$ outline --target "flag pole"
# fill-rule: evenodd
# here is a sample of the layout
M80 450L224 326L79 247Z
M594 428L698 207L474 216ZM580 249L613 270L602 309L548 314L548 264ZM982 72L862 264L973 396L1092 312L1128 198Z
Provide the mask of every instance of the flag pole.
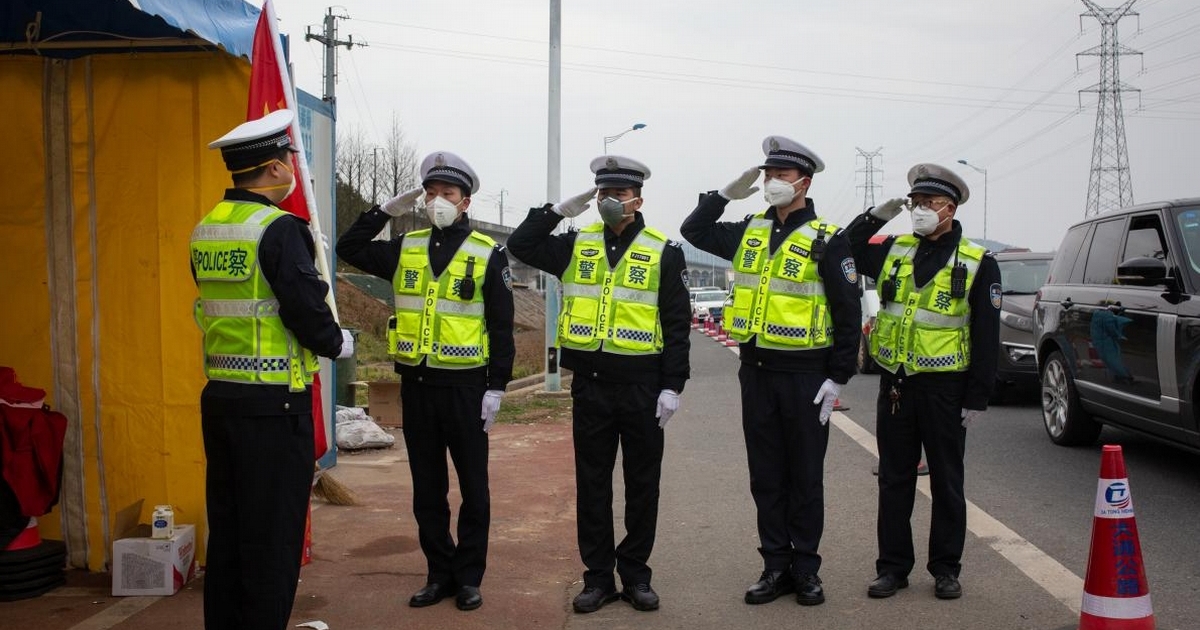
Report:
M292 158L299 168L300 176L299 184L302 188L309 216L309 226L313 236L316 253L316 267L321 277L330 286L325 298L335 320L340 320L333 294L333 282L325 249L325 241L320 225L320 218L311 184L312 180L300 128L300 119L294 91L286 66L273 3L267 0L264 4L271 36L271 40L280 74L287 109L292 110L294 115L290 130L293 145L300 152Z

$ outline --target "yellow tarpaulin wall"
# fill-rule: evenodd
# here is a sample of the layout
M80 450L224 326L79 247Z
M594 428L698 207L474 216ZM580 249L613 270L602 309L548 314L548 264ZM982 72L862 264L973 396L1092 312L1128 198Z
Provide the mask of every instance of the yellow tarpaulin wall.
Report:
M0 135L5 141L0 156L0 293L0 364L13 367L24 384L48 390L47 402L70 418L62 499L53 513L41 518L42 537L67 540L71 565L100 571L108 568L117 511L144 498L143 522L158 503L173 504L177 523L196 523L204 540L204 455L200 429L199 396L204 383L200 335L191 312L196 293L188 266L188 242L193 225L218 201L229 180L219 154L205 145L245 119L249 63L221 52L95 55L71 60L0 56Z

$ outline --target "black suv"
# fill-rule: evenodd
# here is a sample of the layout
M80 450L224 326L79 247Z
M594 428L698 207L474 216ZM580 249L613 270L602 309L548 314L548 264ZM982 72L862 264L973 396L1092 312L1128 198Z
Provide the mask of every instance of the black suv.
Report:
M1045 428L1052 442L1063 446L1093 443L1105 422L1200 452L1200 406L1196 405L1200 366L1200 198L1135 206L1094 216L1070 228L1057 251L1046 282L1037 295L1033 314Z

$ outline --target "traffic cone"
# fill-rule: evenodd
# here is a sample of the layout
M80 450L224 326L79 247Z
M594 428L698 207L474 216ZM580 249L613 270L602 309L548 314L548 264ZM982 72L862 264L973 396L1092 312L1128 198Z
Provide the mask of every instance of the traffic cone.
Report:
M717 342L723 343L727 338L727 334L723 327L723 320L717 321L717 333L715 337L714 337Z
M39 534L37 517L31 517L27 523L27 525L23 531L16 535L2 551L8 552L34 548L39 546L42 542Z
M1082 601L1079 630L1153 630L1155 625L1148 585L1145 574L1130 489L1120 445L1104 445L1096 497L1091 545Z

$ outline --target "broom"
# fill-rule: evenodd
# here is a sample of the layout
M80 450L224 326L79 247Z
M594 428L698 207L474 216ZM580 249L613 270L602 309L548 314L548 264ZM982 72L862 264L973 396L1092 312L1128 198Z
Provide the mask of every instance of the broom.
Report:
M357 497L350 489L331 475L329 471L323 470L317 464L314 471L315 477L312 491L312 495L333 505L350 506L357 505Z

